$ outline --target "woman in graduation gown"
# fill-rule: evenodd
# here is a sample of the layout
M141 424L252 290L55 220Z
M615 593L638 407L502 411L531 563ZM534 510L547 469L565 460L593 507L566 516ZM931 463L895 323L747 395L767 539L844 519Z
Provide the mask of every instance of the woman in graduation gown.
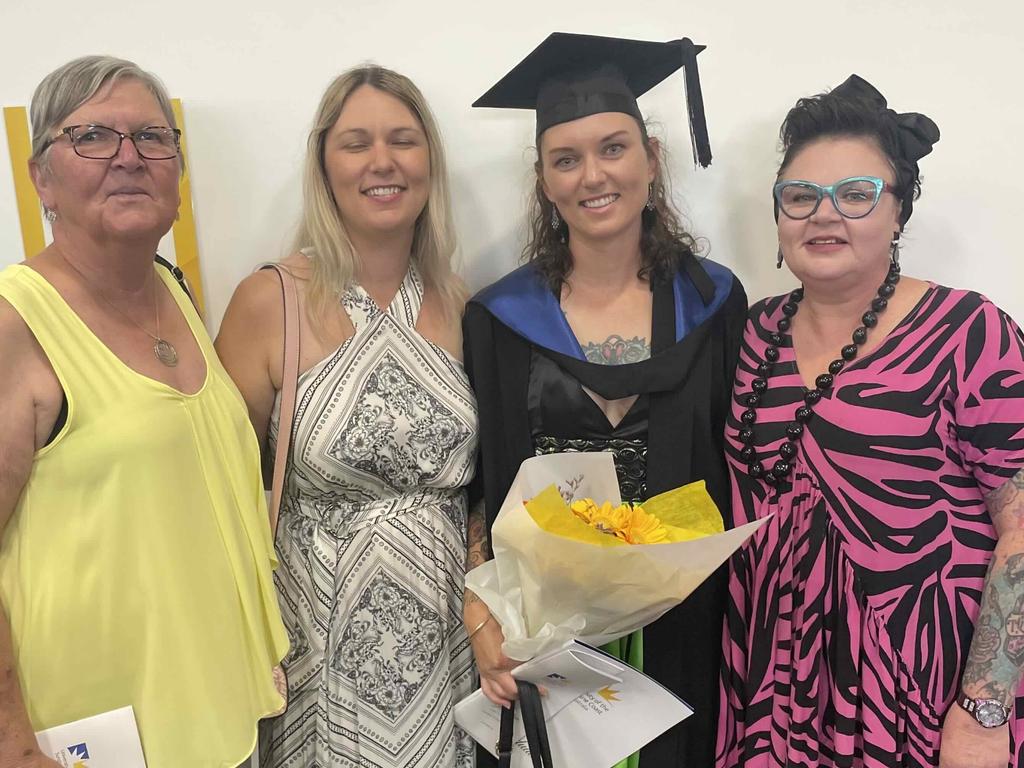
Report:
M536 108L537 121L537 179L525 265L480 292L467 306L464 323L466 366L479 402L481 451L478 491L483 499L470 518L470 568L490 557L487 534L522 461L534 455L563 451L613 451L623 499L638 501L701 478L724 514L729 497L722 435L747 302L741 284L725 266L697 257L694 239L681 228L668 196L659 143L649 136L635 98L685 65L691 128L698 161L706 167L710 158L695 58L700 49L687 39L658 43L555 33L473 106ZM687 701L696 713L644 748L638 757L641 768L713 764L724 579L719 571L684 603L619 645L619 653ZM515 664L501 654L502 631L479 598L467 591L464 612L485 695L500 705L515 697L515 685L507 671Z

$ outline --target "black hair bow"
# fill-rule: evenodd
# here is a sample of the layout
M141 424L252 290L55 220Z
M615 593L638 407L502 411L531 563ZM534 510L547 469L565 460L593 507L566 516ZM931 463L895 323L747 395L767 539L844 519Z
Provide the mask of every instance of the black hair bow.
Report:
M847 99L863 101L889 116L895 129L902 158L916 166L917 161L931 152L934 144L940 139L939 127L928 117L917 112L898 113L888 107L885 97L870 83L856 74L852 74L849 78L832 90L830 94Z
M910 181L902 191L901 208L899 220L901 231L912 214L915 192L918 187L919 171L918 160L929 154L940 137L939 129L935 122L925 115L916 112L898 113L888 107L885 97L870 83L856 74L852 75L831 91L830 95L853 101L859 101L869 108L874 109L886 117L900 154L896 164L902 166Z

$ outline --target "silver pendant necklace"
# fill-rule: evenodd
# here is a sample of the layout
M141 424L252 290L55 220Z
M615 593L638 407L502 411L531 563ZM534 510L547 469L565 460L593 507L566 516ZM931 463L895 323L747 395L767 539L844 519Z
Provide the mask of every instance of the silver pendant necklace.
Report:
M153 352L158 361L168 367L176 367L178 363L178 355L175 348L171 342L163 338L160 333L160 322L159 307L156 290L156 275L153 276L152 289L156 329L156 334L151 333L137 321L108 299L104 292L90 280L66 257L62 251L58 251L65 262L75 272L79 275L93 294L98 296L110 307L141 330L154 341Z

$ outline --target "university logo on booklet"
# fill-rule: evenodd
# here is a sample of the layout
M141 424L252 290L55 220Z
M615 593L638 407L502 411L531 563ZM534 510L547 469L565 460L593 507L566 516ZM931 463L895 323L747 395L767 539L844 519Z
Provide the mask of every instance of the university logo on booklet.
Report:
M89 768L89 759L90 757L87 743L84 742L66 747L57 757L66 768Z
M51 757L62 768L146 768L137 725L131 705L118 709L98 714L41 731L36 734L37 741L42 752L46 757Z

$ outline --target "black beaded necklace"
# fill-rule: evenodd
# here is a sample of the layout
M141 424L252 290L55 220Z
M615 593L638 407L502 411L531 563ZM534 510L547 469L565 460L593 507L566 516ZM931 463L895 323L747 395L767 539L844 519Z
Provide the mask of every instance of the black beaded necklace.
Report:
M752 393L748 394L745 401L747 408L741 415L742 426L737 434L743 446L739 454L747 466L749 475L756 479L760 478L770 486L776 486L793 471L792 459L796 456L797 446L813 413L813 408L833 386L834 378L845 366L856 358L860 347L866 342L869 330L877 325L879 313L885 310L900 278L900 269L898 263L892 263L885 279L871 303L871 308L862 315L862 324L852 333L852 343L841 348L840 357L829 364L827 372L816 377L814 389L805 389L803 396L804 404L796 410L795 420L786 426L787 439L779 448L780 459L768 471L757 457L754 427L757 417L756 409L768 387L768 381L774 364L779 358L779 348L785 341L785 336L804 296L802 287L791 292L782 308L783 317L778 321L777 331L769 335L770 344L765 350L765 360L757 366L758 377L752 381Z

